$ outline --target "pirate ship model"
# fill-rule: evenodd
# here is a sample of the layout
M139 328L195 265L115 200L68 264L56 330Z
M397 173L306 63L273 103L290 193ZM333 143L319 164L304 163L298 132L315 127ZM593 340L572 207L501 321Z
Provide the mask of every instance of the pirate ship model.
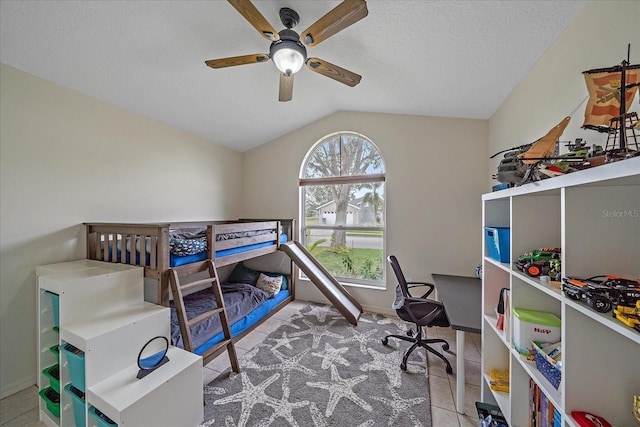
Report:
M567 143L568 153L559 156L559 139L571 118L566 117L543 137L532 143L508 149L495 154L491 158L503 153L504 157L499 164L497 173L494 177L504 186L517 186L525 183L640 155L636 130L640 131L640 126L637 112L628 112L640 84L640 64L631 65L629 61L630 46L629 45L626 60L612 67L589 70L583 72L589 95L584 117L583 129L591 130L607 134L606 147L593 145L589 148L580 137L575 143Z

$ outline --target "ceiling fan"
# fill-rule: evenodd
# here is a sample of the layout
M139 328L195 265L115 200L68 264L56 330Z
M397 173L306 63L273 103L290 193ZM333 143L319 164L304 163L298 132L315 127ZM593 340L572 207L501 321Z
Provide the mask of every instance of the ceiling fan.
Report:
M271 58L280 72L279 101L286 102L292 99L294 74L305 64L310 70L352 87L360 82L361 76L321 59L312 57L308 58L306 47L313 47L335 34L367 16L368 12L365 0L345 0L318 20L299 35L293 28L299 23L299 15L293 10L289 8L281 8L279 13L282 23L286 28L277 32L257 9L250 0L227 0L264 38L271 41L270 49L268 54L255 54L215 59L205 61L206 65L214 69L255 63L266 62Z

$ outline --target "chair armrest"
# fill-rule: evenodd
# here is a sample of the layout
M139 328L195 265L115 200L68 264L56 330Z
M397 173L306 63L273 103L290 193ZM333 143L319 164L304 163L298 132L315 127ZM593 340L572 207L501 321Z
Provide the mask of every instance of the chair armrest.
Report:
M433 291L435 289L435 285L431 283L425 282L407 282L407 288L409 289L419 287L428 287L429 289L425 294L420 297L424 299L425 298L429 296Z

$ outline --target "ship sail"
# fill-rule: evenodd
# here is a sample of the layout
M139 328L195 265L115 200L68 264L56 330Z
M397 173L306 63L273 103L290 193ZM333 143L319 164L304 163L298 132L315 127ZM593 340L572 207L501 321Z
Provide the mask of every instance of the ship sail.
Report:
M619 117L627 113L637 91L640 79L640 64L638 65L618 65L613 67L584 71L583 73L588 91L589 97L585 112L583 128L597 130L601 132L609 132L611 119L615 117ZM625 87L624 109L621 109L621 96L623 83Z

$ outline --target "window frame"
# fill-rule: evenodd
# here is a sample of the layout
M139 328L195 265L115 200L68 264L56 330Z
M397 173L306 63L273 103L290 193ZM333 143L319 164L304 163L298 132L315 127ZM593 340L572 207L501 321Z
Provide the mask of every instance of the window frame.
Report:
M386 213L386 184L384 187L381 209L384 220L380 226L343 225L329 225L325 224L311 225L306 225L306 187L313 186L350 184L355 185L373 183L386 183L386 165L381 152L374 142L365 136L357 132L343 131L329 134L320 139L309 149L302 162L299 181L299 205L300 209L299 234L303 246L307 248L307 230L323 230L358 231L362 230L371 231L380 231L382 242L381 246L382 254L382 277L378 279L368 279L352 277L334 276L341 284L365 287L381 290L386 290L386 226L387 222ZM383 172L359 175L329 176L314 178L308 178L304 177L309 162L320 147L329 140L345 136L356 136L374 149L380 157ZM308 279L301 270L300 271L300 278Z

